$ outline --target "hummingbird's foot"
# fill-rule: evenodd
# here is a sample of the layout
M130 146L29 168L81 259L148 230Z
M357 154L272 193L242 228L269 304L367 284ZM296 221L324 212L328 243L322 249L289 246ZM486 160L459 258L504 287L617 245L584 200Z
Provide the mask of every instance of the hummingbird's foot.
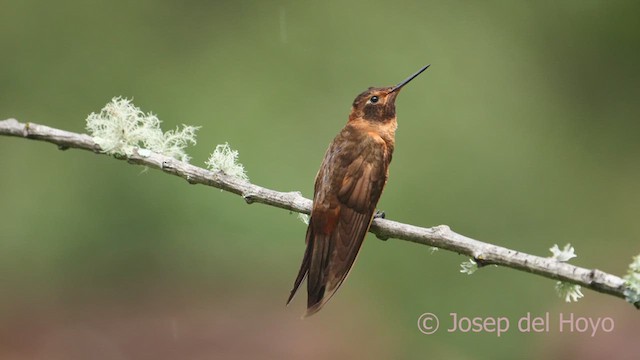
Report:
M380 210L376 210L376 212L373 217L374 219L378 219L379 218L384 219L386 216L385 212Z

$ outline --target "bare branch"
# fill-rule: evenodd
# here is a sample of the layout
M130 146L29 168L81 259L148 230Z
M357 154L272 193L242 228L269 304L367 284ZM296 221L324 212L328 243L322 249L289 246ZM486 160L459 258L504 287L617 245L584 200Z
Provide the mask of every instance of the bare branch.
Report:
M424 228L379 218L373 221L370 231L382 239L394 238L453 251L473 258L481 266L492 264L503 266L543 276L548 278L575 284L603 293L612 295L624 299L625 281L619 277L596 269L588 269L575 266L552 259L532 255L472 239L454 232L446 224L430 228ZM261 203L291 211L309 214L312 202L304 197L298 192L280 192L255 185L219 172L214 172L165 156L151 152L143 152L144 157L137 149L131 157L121 159L133 164L143 165L183 178L192 184L201 184L215 187L242 196L247 203ZM44 141L56 144L61 149L75 148L100 153L100 148L89 135L70 132L32 123L21 123L13 119L0 121L0 135L13 136ZM636 307L640 308L640 303L635 303Z

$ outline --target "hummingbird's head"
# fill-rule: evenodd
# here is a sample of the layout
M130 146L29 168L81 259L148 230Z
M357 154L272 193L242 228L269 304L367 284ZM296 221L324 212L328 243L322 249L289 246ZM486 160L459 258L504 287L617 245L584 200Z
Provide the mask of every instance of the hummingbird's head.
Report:
M370 122L384 123L396 119L395 102L396 98L401 89L408 83L428 68L431 65L426 65L417 72L395 86L389 87L383 87L379 88L371 87L356 97L352 105L352 110L349 119L352 120L360 118Z
M386 122L396 118L395 101L398 91L390 92L392 87L377 88L371 87L357 96L352 105L352 111L350 117L359 118L372 122Z

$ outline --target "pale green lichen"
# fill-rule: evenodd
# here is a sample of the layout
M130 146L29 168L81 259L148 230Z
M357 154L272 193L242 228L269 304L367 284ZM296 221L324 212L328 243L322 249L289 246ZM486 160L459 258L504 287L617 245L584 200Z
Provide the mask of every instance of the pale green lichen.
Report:
M552 254L551 258L553 258L559 261L564 262L565 262L577 256L575 253L575 249L569 244L565 245L565 246L561 251L556 243L554 246L549 250L553 253Z
M86 120L86 127L93 139L106 154L131 156L136 149L145 149L189 163L190 157L184 152L189 143L196 145L196 137L195 133L198 127L183 125L182 129L177 128L163 133L160 127L161 122L155 114L143 112L128 99L117 97L110 102L98 113L91 113ZM147 152L143 150L144 156L150 156Z
M624 291L624 294L627 301L639 307L640 307L640 255L634 256L632 261L628 268L627 274L623 278L625 282L626 287Z
M565 302L576 302L584 296L581 291L580 285L578 285L566 282L558 281L555 286L556 291L559 297L565 299Z
M308 214L300 213L298 213L297 218L302 222L307 225L309 225L310 217Z
M581 291L581 285L573 284L568 282L558 281L555 286L555 290L560 298L564 298L565 302L576 302L584 296ZM575 250L570 244L566 244L561 251L557 244L553 244L555 245L549 249L552 253L551 258L561 262L566 262L571 259L577 257Z
M460 272L469 275L473 274L478 268L477 263L474 259L471 258L466 261L460 264L461 268Z
M206 165L213 171L221 171L227 175L248 181L248 177L242 164L238 162L238 151L231 149L228 143L217 145L214 151L206 162Z

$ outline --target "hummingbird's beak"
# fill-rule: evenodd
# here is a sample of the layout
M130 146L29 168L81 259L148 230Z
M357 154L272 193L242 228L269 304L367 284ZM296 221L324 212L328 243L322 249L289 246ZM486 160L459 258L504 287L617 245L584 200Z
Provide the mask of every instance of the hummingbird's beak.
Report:
M392 88L388 93L389 94L398 91L407 84L423 72L428 68L429 68L430 64L428 64L412 75Z

